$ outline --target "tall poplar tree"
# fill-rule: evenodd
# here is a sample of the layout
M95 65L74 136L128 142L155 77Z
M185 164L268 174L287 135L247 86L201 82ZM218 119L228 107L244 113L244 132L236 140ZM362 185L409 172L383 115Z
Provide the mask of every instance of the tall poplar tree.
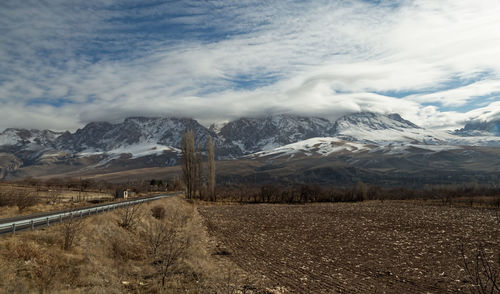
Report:
M195 143L195 139L193 130L188 130L183 134L182 139L181 145L182 157L182 169L183 179L186 186L187 192L187 198L191 199L195 197L196 178L196 164Z
M213 141L210 137L207 141L207 152L208 174L207 178L208 184L208 188L210 196L210 198L214 201L216 201L215 186L215 154Z

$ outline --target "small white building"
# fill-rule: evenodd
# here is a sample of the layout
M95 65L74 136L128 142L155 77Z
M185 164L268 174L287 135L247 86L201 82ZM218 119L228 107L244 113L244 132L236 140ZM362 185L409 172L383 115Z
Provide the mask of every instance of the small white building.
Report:
M124 199L128 198L129 194L129 191L127 190L116 190L115 193L115 198L124 198Z

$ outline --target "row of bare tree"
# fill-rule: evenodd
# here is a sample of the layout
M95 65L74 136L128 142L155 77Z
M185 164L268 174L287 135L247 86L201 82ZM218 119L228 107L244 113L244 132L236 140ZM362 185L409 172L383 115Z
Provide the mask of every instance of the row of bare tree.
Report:
M211 138L208 139L206 144L207 154L207 169L206 182L203 171L203 159L200 144L195 145L195 133L191 130L189 130L183 134L182 141L182 173L184 182L186 186L187 199L196 199L197 195L201 198L205 191L209 198L214 201L216 200L215 187L215 151L213 142Z
M500 207L500 188L490 187L477 188L477 189L446 186L434 187L427 187L423 189L397 188L383 188L379 186L369 185L359 182L351 187L324 187L312 184L293 185L285 186L276 184L272 184L259 186L239 185L235 186L219 186L217 189L218 201L255 202L278 203L296 203L319 202L354 202L368 200L402 200L409 199L438 200L445 204L449 204L453 202L458 202L469 205L474 203L478 203L491 206Z

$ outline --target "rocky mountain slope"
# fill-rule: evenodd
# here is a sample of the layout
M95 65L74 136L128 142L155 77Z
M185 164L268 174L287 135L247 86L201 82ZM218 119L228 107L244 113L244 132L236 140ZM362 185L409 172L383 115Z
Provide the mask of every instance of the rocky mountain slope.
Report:
M500 136L500 120L494 120L489 122L481 121L475 121L467 123L463 128L453 132L457 135L462 136Z
M384 158L394 162L394 166L417 164L403 159L409 156L421 156L421 160L439 156L449 161L458 160L473 160L480 148L471 146L500 146L500 137L498 133L498 121L487 123L472 123L453 133L424 129L396 114L385 115L367 112L345 115L334 122L322 118L287 115L268 116L257 118L241 118L219 127L206 128L193 119L185 118L160 118L130 117L119 123L93 122L73 133L68 132L60 133L44 130L7 129L0 134L0 152L4 160L0 160L1 176L19 177L25 175L22 170L37 170L49 173L53 170L83 171L104 170L118 171L126 169L169 166L179 164L182 133L189 129L194 130L200 148L204 150L207 138L211 137L215 143L218 158L228 160L237 159L267 161L282 158L286 161L291 158L309 160L316 157L328 160L343 158L350 167L368 158L367 166L385 166ZM460 153L460 157L450 155ZM393 160L399 156L401 161Z
M230 122L220 129L219 135L229 144L233 144L240 149L242 154L248 154L270 149L311 138L316 137L323 137L331 135L331 131L332 123L328 120L321 118L286 115L279 115L275 116L267 116L263 118L243 118Z

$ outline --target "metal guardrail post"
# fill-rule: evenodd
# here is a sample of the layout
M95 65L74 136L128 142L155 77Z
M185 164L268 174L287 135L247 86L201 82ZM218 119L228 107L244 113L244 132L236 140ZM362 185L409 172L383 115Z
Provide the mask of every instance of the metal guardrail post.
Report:
M79 213L81 219L88 210L88 216L91 216L93 209L95 214L109 212L118 208L125 208L133 206L139 204L147 202L152 201L165 197L169 197L171 195L164 195L162 196L158 196L145 199L137 199L131 200L89 208L82 208L75 211L72 210L60 213L56 213L49 215L45 217L31 218L25 218L24 220L13 222L8 223L2 226L2 231L3 229L6 234L10 225L11 231L14 234L19 226L20 224L22 228L26 228L31 227L31 231L35 229L35 223L43 226L44 222L48 228L50 225L50 219L53 218L57 224L57 218L59 218L59 222L63 223L63 220L68 218L68 216L71 218L78 217L77 213Z

